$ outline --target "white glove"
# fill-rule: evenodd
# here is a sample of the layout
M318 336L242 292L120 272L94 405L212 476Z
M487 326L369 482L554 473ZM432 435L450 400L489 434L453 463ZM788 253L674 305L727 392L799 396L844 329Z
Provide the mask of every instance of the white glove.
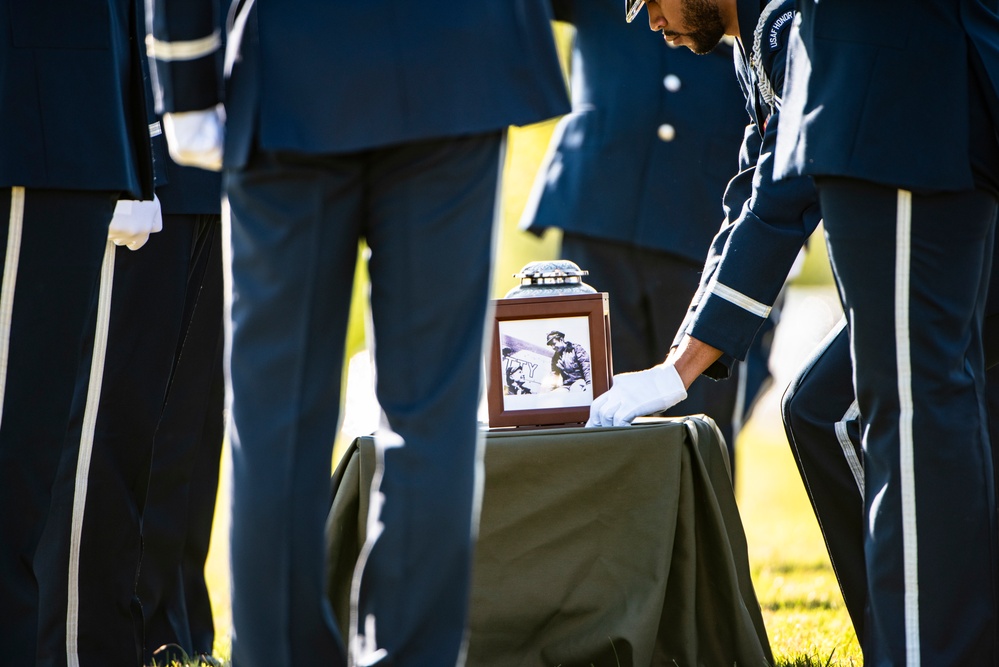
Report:
M668 409L686 398L687 394L680 376L671 363L664 363L643 371L619 374L613 377L613 387L595 399L591 406L587 427L616 426L627 426L637 417Z
M108 240L119 246L123 245L134 251L142 247L146 242L150 234L162 231L162 217L160 203L154 194L154 200L148 201L118 200L108 231Z
M162 124L171 158L179 165L198 167L213 171L220 171L222 166L224 110L221 104L216 107L198 111L165 113Z

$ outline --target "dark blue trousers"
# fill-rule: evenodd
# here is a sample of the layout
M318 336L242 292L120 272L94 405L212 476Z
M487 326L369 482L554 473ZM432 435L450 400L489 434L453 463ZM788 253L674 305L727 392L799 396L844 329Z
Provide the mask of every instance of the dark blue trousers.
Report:
M858 637L863 641L867 603L867 579L864 552L864 486L860 415L853 388L848 332L844 320L830 334L789 385L782 400L782 414L786 435L820 528L849 614ZM992 443L993 465L999 460L994 449L999 442L996 436L999 427L999 367L986 371L990 439Z
M202 284L207 262L195 269L200 235L218 235L218 215L199 221L187 216L165 216L163 229L137 251L115 248L110 271L102 274L102 293L92 305L97 325L89 333L53 491L51 506L34 562L40 589L38 665L142 665L143 656L143 611L136 587L142 553L143 509L149 484L154 440L177 357L195 309L186 307L190 283ZM220 308L216 306L214 324L216 346L221 325ZM158 525L150 525L151 534L157 535Z
M503 149L498 133L414 143L344 155L255 154L244 168L225 174L232 215L232 271L231 352L233 489L231 551L234 638L232 659L237 666L344 665L348 648L356 664L455 665L465 637L476 500L481 482L481 440L476 421L489 288L494 209ZM384 413L377 439L378 460L368 525L361 529L366 540L355 569L348 637L342 637L325 596L324 527L331 498L331 454L337 431L345 341L358 241L368 244L377 397Z
M181 333L167 390L165 404L155 432L151 470L142 517L143 555L136 589L144 617L144 664L152 664L152 652L165 644L176 644L188 654L212 653L214 638L213 618L204 572L211 537L224 432L224 378L222 370L223 299L220 216L201 215L178 221L195 230Z
M811 359L806 362L786 390L782 402L782 416L787 438L824 538L849 613L857 634L863 641L867 601L866 571L863 548L864 500L863 461L860 417L853 386L848 330L844 319L817 348ZM991 274L983 331L990 436L994 466L999 463L996 448L999 444L999 368L994 368L999 362L999 274L994 269ZM993 243L993 270L998 246Z
M0 296L0 485L0 617L0 644L4 664L33 665L35 661L38 611L38 588L32 562L49 508L51 491L66 431L92 298L98 282L107 233L118 193L0 188L0 230L4 243L2 290Z
M869 611L864 626L865 660L870 665L988 665L994 663L995 601L995 501L986 405L982 328L997 204L993 196L984 192L919 194L849 179L817 178L832 264L847 315L864 452L864 539Z
M867 601L866 570L864 555L864 475L859 413L853 385L848 328L844 319L819 346L785 391L782 403L782 416L789 445L819 524L845 603L858 638L863 642Z

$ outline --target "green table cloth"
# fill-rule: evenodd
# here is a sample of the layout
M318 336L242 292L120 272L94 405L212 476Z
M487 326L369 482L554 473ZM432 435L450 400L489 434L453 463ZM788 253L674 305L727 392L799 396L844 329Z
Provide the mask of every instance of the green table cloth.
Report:
M505 430L488 431L485 454L485 487L471 593L469 667L718 667L771 665L773 660L749 571L746 541L733 494L725 445L711 418L697 416L678 419L646 419L626 428ZM351 575L364 536L374 455L373 439L365 436L354 441L334 475L335 492L328 524L328 594L343 631L347 628Z

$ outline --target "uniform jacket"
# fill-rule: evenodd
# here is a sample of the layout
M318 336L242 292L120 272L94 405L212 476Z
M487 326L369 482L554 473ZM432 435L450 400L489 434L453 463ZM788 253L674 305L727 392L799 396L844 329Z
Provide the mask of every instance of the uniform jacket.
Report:
M746 119L741 110L742 96L731 67L732 47L724 43L708 56L698 56L683 48L670 48L642 20L629 24L621 20L619 0L561 0L553 3L556 18L574 24L576 32L571 59L572 113L560 119L522 219L522 227L539 234L549 226L591 237L672 253L698 264L704 260L705 251L724 217L718 201L737 166L736 148L742 140ZM660 127L669 125L676 135L669 142L658 138Z
M0 0L0 187L12 187L121 191L133 199L152 199L152 171L139 52L136 9L132 0Z
M782 100L777 91L783 91L787 41L794 14L794 0L773 0L769 4L754 0L737 0L740 36L736 43L734 59L750 120L740 154L740 171L729 183L724 199L726 223L713 241L700 283L676 342L686 333L723 351L723 358L704 373L713 377L726 377L734 358L743 360L756 335L770 313L797 255L820 219L816 192L810 178L799 177L775 181L773 155L781 114Z
M225 156L227 166L243 165L253 143L265 150L286 150L307 153L341 153L419 140L473 134L537 121L569 111L549 24L550 10L537 0L461 3L436 0L411 4L401 11L389 6L375 12L370 4L347 0L301 0L292 7L273 0L245 1L233 22L231 49L237 55L226 88L227 118ZM157 57L166 111L206 109L218 102L219 93L208 47L219 41L217 14L205 0L159 0L153 32L159 46L180 43L205 45L205 58L174 60Z
M985 85L994 124L999 128L999 111L995 91L999 81L999 21L995 13L996 0L886 0L871 3L864 0L838 0L831 2L801 1L799 24L793 37L785 113L786 131L780 134L776 157L778 173L845 176L912 190L968 190L974 186L969 161L969 79L977 73ZM899 72L913 74L900 79Z
M591 384L591 369L589 357L585 348L567 341L565 347L554 354L551 363L552 373L558 373L562 379L563 385L567 387L581 380L587 384Z

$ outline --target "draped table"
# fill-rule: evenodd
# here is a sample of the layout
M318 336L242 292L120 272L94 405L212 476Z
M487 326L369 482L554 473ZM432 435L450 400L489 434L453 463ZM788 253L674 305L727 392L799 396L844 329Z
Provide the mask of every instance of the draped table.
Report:
M644 419L624 428L564 428L487 431L485 455L485 484L471 595L469 667L700 667L762 666L774 663L749 571L746 540L733 493L729 463L723 439L711 418L700 415L682 418ZM334 475L334 496L327 527L329 596L341 626L347 623L351 574L364 537L371 477L374 469L374 443L371 436L355 439Z

